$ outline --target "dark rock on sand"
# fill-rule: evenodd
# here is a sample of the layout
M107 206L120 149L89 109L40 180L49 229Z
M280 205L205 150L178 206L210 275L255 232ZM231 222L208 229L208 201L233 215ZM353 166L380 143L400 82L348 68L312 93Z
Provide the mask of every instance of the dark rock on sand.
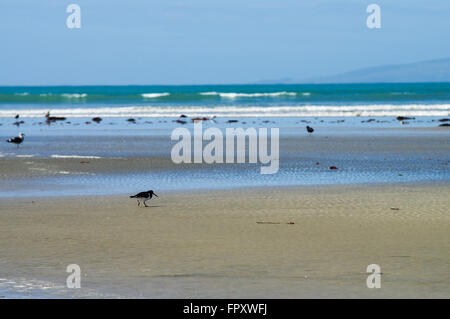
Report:
M450 125L449 123L443 123L445 124L440 124L439 127L449 127Z
M67 119L64 117L55 117L49 116L51 117L47 117L46 122L48 124L58 121L64 121Z
M399 116L396 118L398 121L411 120L416 119L413 117L409 117Z
M66 117L62 117L50 116L50 112L47 112L45 115L46 119L46 123L49 124L51 122L61 121L65 121L66 119Z
M211 117L213 118L203 117L198 117L191 119L192 122L203 121L210 121L208 120L214 121L215 116Z

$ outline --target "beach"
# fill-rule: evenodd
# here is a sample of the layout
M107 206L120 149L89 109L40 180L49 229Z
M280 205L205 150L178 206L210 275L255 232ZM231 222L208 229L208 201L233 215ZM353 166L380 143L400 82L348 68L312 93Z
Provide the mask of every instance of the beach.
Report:
M275 188L217 191L196 191L160 193L159 198L149 201L149 208L139 208L134 200L122 196L3 199L0 211L0 253L1 257L0 290L4 296L13 292L22 297L171 298L448 298L450 294L448 283L450 279L449 262L449 189L447 185L372 186L338 186ZM80 289L65 289L66 267L70 264L79 264L82 276ZM370 264L379 264L382 273L381 289L368 289L366 267Z
M7 1L0 15L4 31L0 78L0 306L5 299L153 299L150 314L158 309L178 317L262 316L277 318L280 310L302 315L306 309L297 302L269 302L273 299L450 299L450 41L442 41L450 28L449 1L437 0L431 6L412 1L382 1L374 3L323 1L140 1L116 3L101 1L28 1L25 9L19 1ZM307 302L316 312L328 308L336 314L340 306L325 307Z
M105 124L74 129L69 125L52 126L34 131L20 148L2 143L0 163L0 296L7 298L344 298L449 298L449 250L450 205L449 130L441 127L400 127L396 120L389 120L388 127L336 124L336 119L311 119L317 131L310 137L299 126L300 119L271 118L268 126L280 126L280 171L272 175L260 175L260 164L174 164L170 157L170 130L177 125L169 118L159 120L162 127L153 128L143 119L137 124L117 124L118 129L108 130ZM66 288L66 266L77 263L81 269L81 289ZM380 265L381 273L381 289L367 289L367 266L371 264ZM152 188L159 197L149 200L147 209L128 196ZM231 125L219 118L213 125L225 128ZM126 122L122 117L116 123Z
M161 191L183 191L187 190L318 185L330 185L435 182L448 182L450 178L449 167L450 130L444 127L402 126L395 119L380 123L361 123L365 118L336 124L337 119L309 119L316 130L312 136L307 135L300 118L241 119L236 123L229 124L227 119L218 118L215 123L208 121L203 124L205 129L215 127L223 131L230 128L279 127L279 170L274 174L260 174L261 168L268 165L259 162L250 164L247 157L246 163L188 163L174 164L170 153L177 141L170 140L173 129L181 127L193 131L193 124L180 125L171 118L158 118L159 125L147 124L144 118L133 124L128 124L124 118L111 119L114 129L108 123L92 126L83 123L88 119L80 118L78 126L65 123L33 127L32 123L12 130L27 130L26 142L19 147L5 143L0 144L0 197L55 196L115 195L155 188ZM419 120L419 125L433 125L437 119ZM337 170L329 170L333 165Z
M446 298L450 297L449 236L450 144L448 83L399 84L115 86L0 87L0 179L0 298ZM67 288L67 266L76 264L81 268L81 289ZM367 288L368 265L380 266L381 288ZM191 142L183 151L191 151L186 161L179 163L174 149L181 143L180 132ZM140 207L130 196L150 189L158 195ZM241 149L227 133L238 130L247 135ZM224 142L213 151L219 163L210 163L212 136ZM20 145L5 142L16 136L24 136ZM249 147L255 135L259 144L256 149ZM198 145L194 137L196 129L202 137ZM260 143L265 130L269 133L266 142Z

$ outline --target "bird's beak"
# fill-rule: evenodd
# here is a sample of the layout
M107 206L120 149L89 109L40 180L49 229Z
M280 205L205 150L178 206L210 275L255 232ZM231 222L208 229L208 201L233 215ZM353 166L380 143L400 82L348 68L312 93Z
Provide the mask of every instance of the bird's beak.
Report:
M156 195L154 196L158 197L158 194L157 196L154 192L153 195Z

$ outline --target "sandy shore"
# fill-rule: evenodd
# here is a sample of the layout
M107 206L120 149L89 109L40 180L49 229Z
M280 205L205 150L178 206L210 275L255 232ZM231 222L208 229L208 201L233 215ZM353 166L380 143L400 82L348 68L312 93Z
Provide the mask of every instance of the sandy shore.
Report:
M449 184L445 183L431 186L422 185L384 186L335 186L190 192L162 192L157 200L150 200L152 207L138 208L135 201L123 196L13 199L2 199L0 205L0 293L5 296L120 297L216 297L235 298L361 297L366 298L397 297L450 298L450 245ZM75 263L82 268L82 289L70 290L65 288L66 266ZM370 264L379 264L382 272L382 289L367 289L366 284L366 267ZM275 222L280 224L260 224L256 222Z
M61 128L29 134L25 143L17 148L6 143L0 144L0 297L151 297L284 298L335 297L339 298L450 297L450 235L449 131L436 128L320 128L310 137L297 127L282 132L280 143L280 169L277 174L264 176L259 173L259 164L189 164L175 165L170 158L171 145L167 129L162 133L148 129L103 131L99 128L69 134ZM160 197L151 201L152 208L138 208L127 192L138 192L152 187ZM74 290L65 288L68 264L79 264L82 274L82 288ZM379 264L382 272L382 289L368 289L366 285L368 264ZM329 170L334 164L339 170Z

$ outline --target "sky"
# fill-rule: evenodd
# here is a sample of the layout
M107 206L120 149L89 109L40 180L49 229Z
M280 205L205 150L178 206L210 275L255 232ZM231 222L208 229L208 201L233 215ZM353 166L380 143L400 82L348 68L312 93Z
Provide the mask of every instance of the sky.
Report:
M288 78L295 80L331 75L360 68L390 64L410 63L425 60L450 57L450 0L442 0L370 0L122 0L0 0L0 85L108 85L159 84L214 84L247 83ZM366 27L367 5L377 3L381 9L381 29L370 29ZM66 8L71 4L78 4L81 9L81 29L68 29Z

